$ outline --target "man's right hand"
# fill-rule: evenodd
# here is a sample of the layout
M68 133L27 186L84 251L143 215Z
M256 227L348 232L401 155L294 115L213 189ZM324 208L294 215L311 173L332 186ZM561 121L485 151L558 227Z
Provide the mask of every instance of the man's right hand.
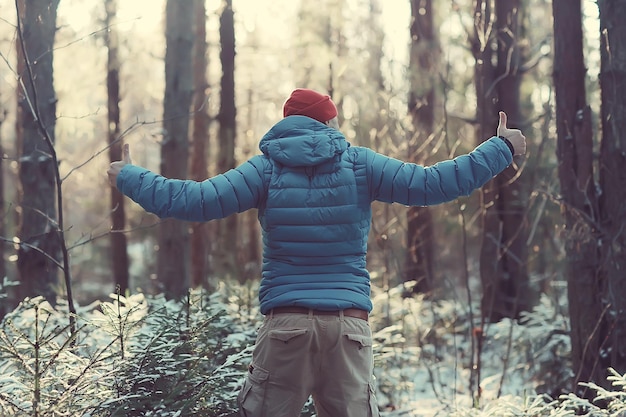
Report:
M124 144L122 151L122 160L113 162L111 163L109 168L107 171L109 182L111 186L116 187L117 182L117 178L119 174L124 167L124 166L128 164L132 164L132 160L131 160L129 148L129 144Z
M499 114L499 123L497 129L497 136L503 137L507 139L513 145L514 151L514 155L524 155L526 152L526 139L519 129L511 129L507 128L507 114L501 111Z

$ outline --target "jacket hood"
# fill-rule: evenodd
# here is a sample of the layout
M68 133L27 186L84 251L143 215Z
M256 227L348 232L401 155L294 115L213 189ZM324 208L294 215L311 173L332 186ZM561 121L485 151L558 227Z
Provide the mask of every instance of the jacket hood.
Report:
M313 119L305 116L294 115L286 117L271 128L263 137L260 142L259 147L263 154L285 166L296 167L316 166L328 161L345 151L350 146L343 134L339 131Z

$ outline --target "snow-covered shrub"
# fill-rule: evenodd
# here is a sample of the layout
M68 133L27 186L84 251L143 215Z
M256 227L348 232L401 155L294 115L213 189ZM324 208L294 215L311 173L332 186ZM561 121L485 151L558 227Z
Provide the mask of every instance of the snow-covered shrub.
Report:
M131 416L224 415L235 412L235 401L240 380L245 371L245 357L251 353L245 347L253 341L253 332L242 328L221 306L217 296L207 297L193 296L184 304L158 298L152 301L153 306L136 333L129 341L127 357L119 363L115 384L115 396L101 406L95 415L112 416Z
M188 415L227 417L236 414L236 399L250 356L260 318L255 284L223 285L212 295L194 291L185 302L168 301L161 296L148 297L141 294L124 297L112 295L110 301L77 307L77 336L71 339L67 308L62 299L54 308L41 298L26 300L4 318L0 326L0 416L153 416L170 417ZM519 320L507 320L483 326L481 356L477 358L476 341L479 312L475 307L473 320L469 320L469 311L461 302L452 300L427 300L421 297L404 297L404 286L382 292L374 291L374 309L370 322L373 331L379 402L385 417L481 416L570 417L626 417L626 377L612 370L609 378L616 390L610 391L593 384L586 384L596 395L594 402L566 392L554 399L543 392L562 393L570 376L568 322L559 304L547 298ZM470 376L479 368L481 395L478 399L470 386ZM309 400L301 416L312 416L316 413Z
M535 395L545 393L557 396L567 388L571 377L569 323L561 305L544 296L538 306L531 312L524 314L520 320L506 320L481 326L479 305L473 307L474 319L470 320L470 311L466 304L457 300L428 300L421 296L402 297L407 292L404 284L383 292L373 291L375 308L372 319L372 326L375 331L375 350L376 372L382 405L388 409L435 408L451 411L464 408L477 409L500 398L524 398L519 407L525 407L524 402L537 400L535 405L543 407L544 397Z
M525 364L531 369L536 391L543 394L547 394L554 398L570 389L573 377L571 358L571 342L569 332L569 318L558 312L557 306L547 297L543 295L538 305L530 312L523 314L518 326L523 332L523 336L528 344L529 348ZM517 365L524 366L524 362Z
M483 407L479 408L473 407L459 407L450 412L449 417L539 417L543 416L566 417L551 414L554 409L555 402L548 397L534 395L527 397L510 396L506 395L486 403Z
M375 367L380 405L385 409L397 409L402 404L409 404L424 396L437 403L449 402L449 393L454 391L454 381L464 355L462 341L468 325L463 319L463 312L458 310L459 306L449 301L427 301L420 295L409 297L404 296L407 292L405 285L401 285L380 293L374 291L374 309L371 322L374 333Z
M66 410L74 410L82 412L84 406L100 396L100 388L99 381L106 381L111 369L104 366L108 359L107 349L110 345L111 338L94 348L84 345L77 339L71 339L67 315L62 305L54 308L41 298L26 299L12 312L5 317L0 328L0 415L59 415ZM87 325L82 324L79 331L83 331Z
M596 392L596 394L592 401L579 397L572 393L564 394L560 396L558 405L553 415L560 417L578 416L580 415L592 417L626 417L626 374L622 375L613 369L608 369L609 374L607 379L616 389L612 391L602 387L594 383L581 383L581 385L587 387Z
M0 416L33 416L179 416L184 415L225 416L235 414L235 399L251 353L249 348L254 342L256 322L254 312L232 305L222 293L210 295L193 293L186 302L167 301L162 296L147 298L140 294L126 298L114 295L112 302L77 309L79 329L75 338L70 337L67 310L61 305L54 308L42 299L27 300L3 320L0 332Z
M564 394L555 400L546 395L511 396L507 395L486 402L480 407L456 407L446 414L452 417L560 417L574 417L578 416L591 417L626 417L626 375L622 375L610 368L608 379L616 389L608 390L593 383L581 383L596 393L592 400L579 397L573 393Z

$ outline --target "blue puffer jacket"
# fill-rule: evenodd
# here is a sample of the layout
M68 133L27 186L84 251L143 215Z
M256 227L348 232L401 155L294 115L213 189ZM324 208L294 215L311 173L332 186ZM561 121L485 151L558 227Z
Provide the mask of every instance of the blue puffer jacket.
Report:
M470 194L508 166L512 160L511 151L500 138L491 138L466 155L428 167L402 162L362 147L351 147L339 131L304 116L290 116L277 123L260 141L261 155L253 157L235 169L201 182L167 179L137 166L129 165L124 167L117 179L117 188L148 211L160 217L171 217L191 221L204 221L221 218L253 208L257 208L263 236L264 251L263 270L259 296L262 314L277 306L297 306L327 310L354 308L371 311L369 274L366 268L366 249L371 220L371 204L374 200L418 206L434 205Z

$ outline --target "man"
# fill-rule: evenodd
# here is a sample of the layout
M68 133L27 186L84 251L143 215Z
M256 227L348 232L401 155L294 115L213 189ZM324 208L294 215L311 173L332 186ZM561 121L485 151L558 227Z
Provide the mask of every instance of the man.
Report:
M362 147L352 147L338 129L337 110L330 97L308 89L295 89L283 106L284 118L270 129L259 142L262 155L255 156L236 168L201 182L168 179L131 164L128 146L124 146L124 159L111 164L108 174L111 183L145 209L161 217L172 217L189 221L209 221L257 207L263 236L263 269L259 296L261 312L266 317L259 331L249 370L239 397L241 415L249 417L297 417L309 395L313 396L318 417L355 417L378 416L373 383L372 338L367 316L371 310L369 273L366 269L366 249L373 201L422 206L438 204L470 194L508 166L514 155L525 154L525 138L519 130L507 128L505 114L501 112L497 134L466 155L428 167L402 162Z

